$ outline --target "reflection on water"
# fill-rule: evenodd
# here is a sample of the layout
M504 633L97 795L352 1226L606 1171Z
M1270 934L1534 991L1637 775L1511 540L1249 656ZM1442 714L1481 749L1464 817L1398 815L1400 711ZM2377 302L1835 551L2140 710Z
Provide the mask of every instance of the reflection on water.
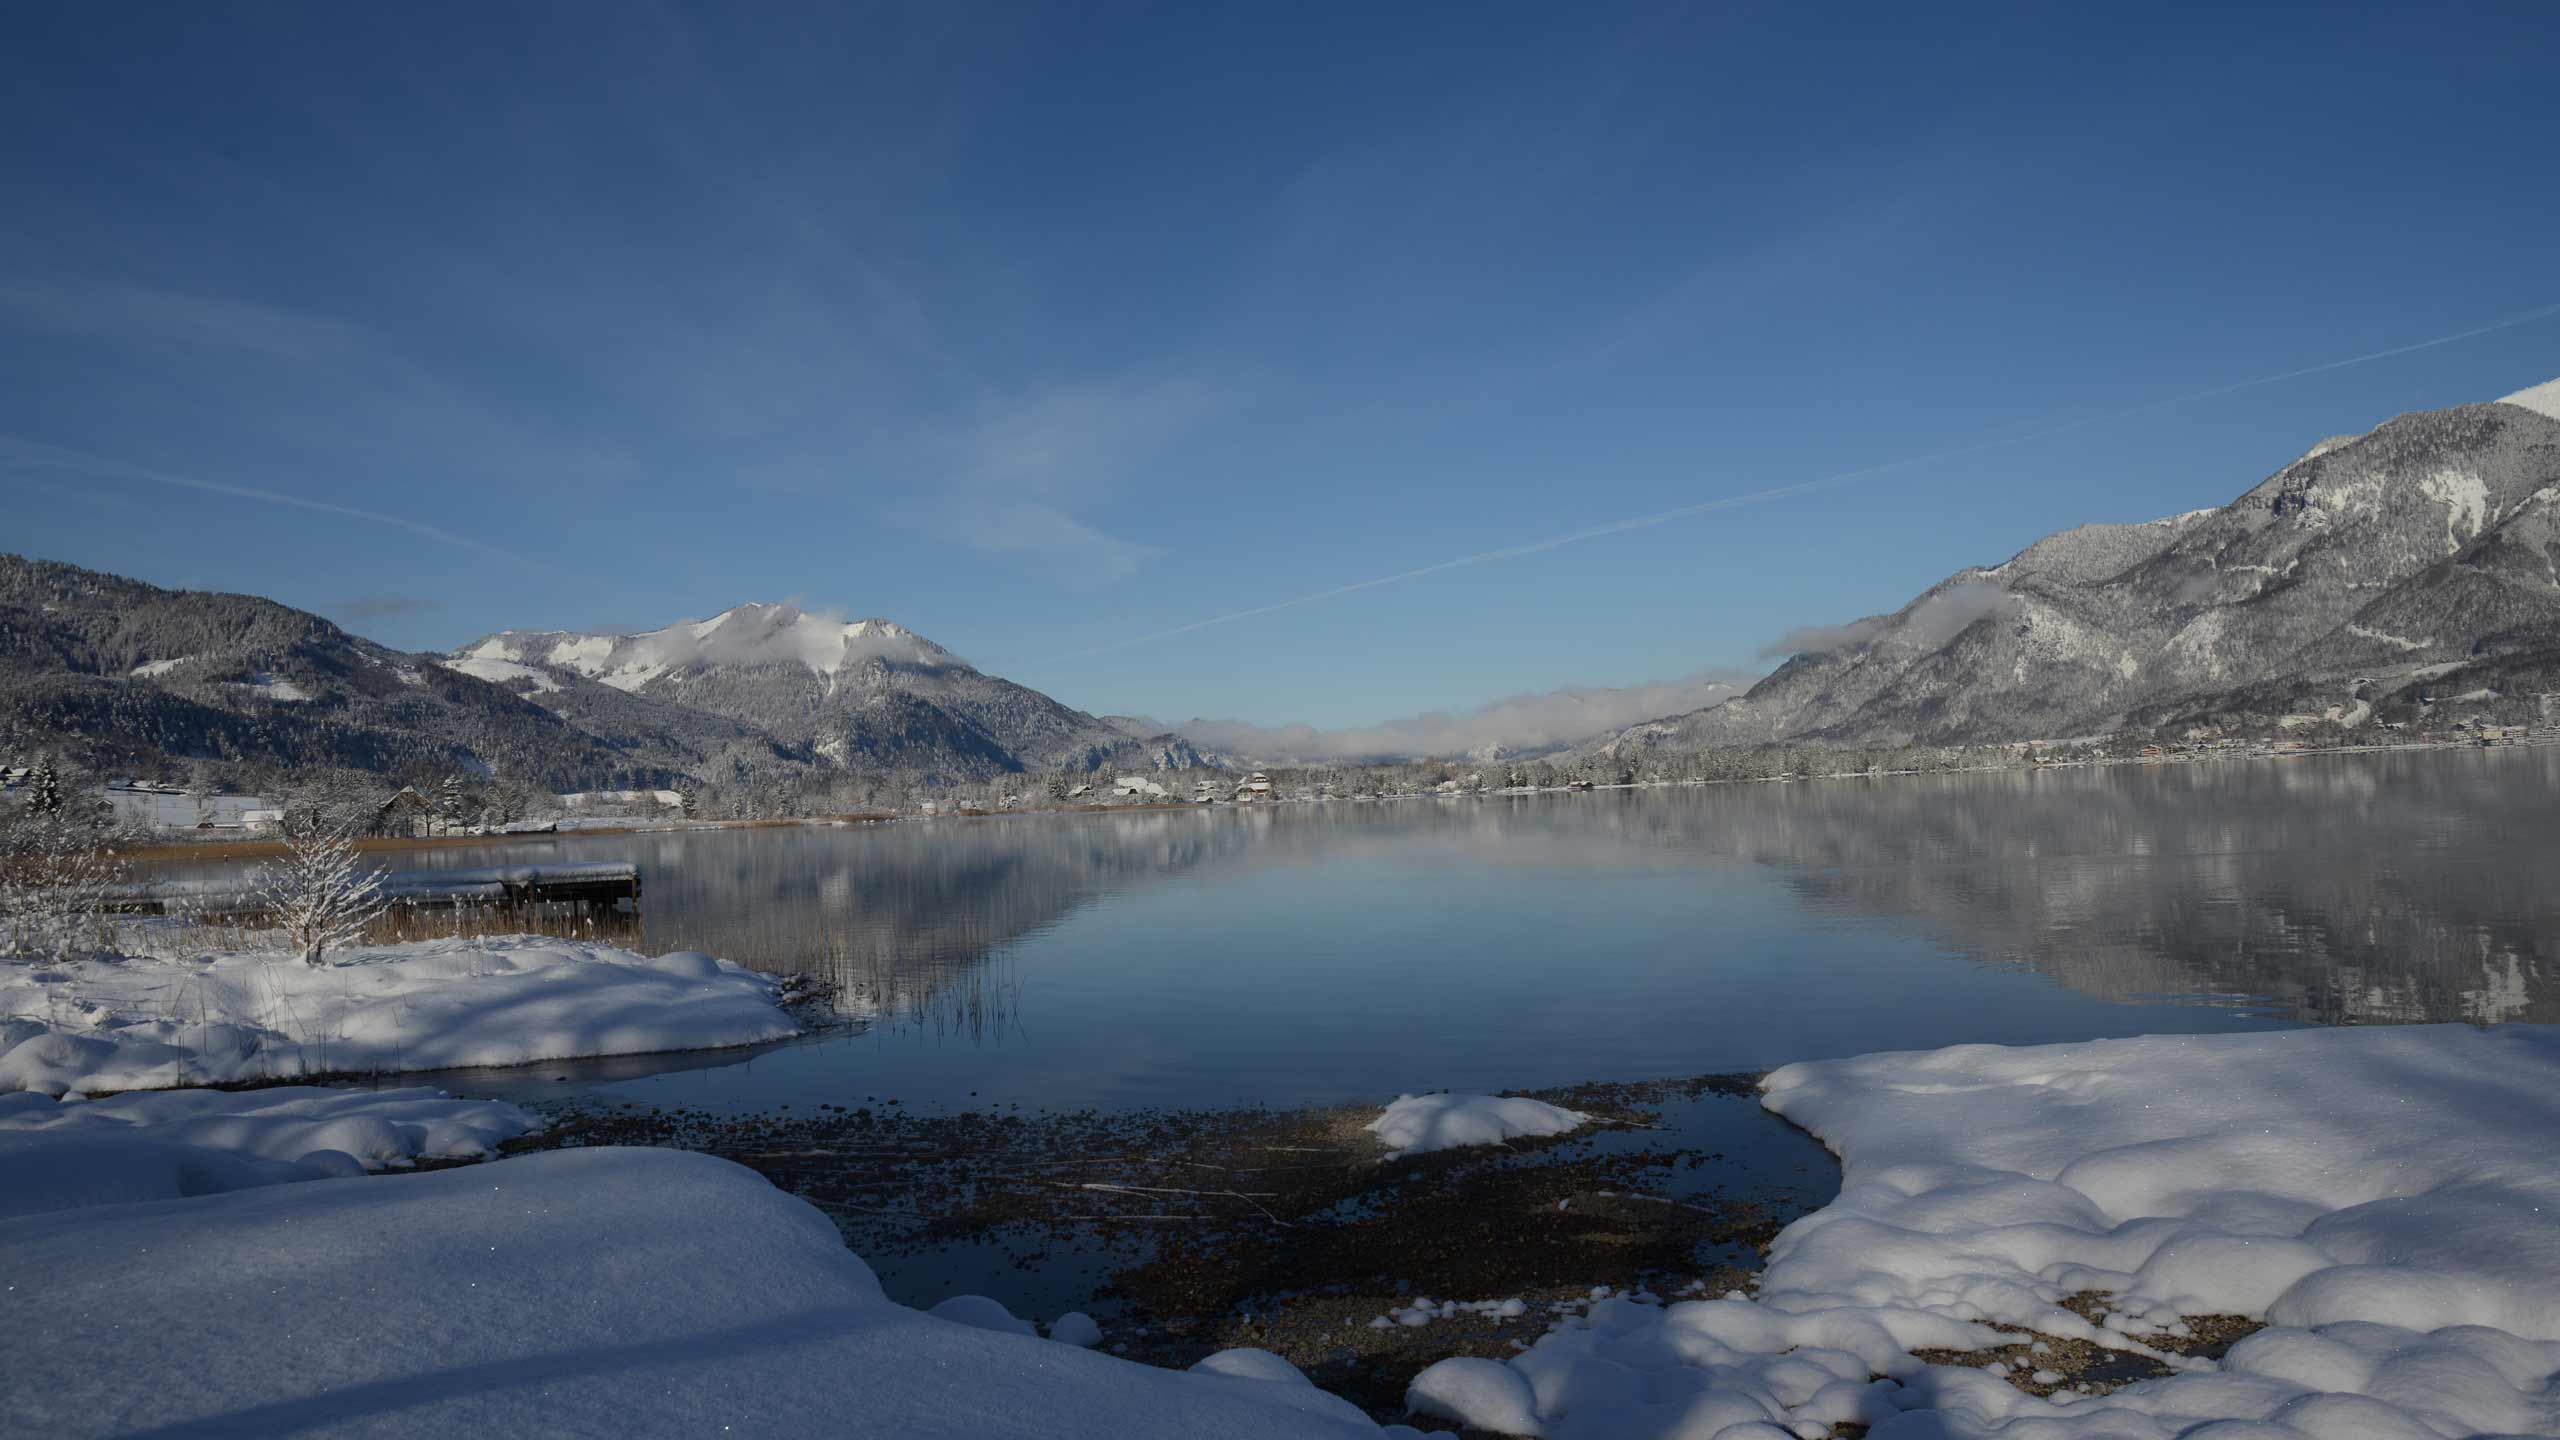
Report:
M884 1094L964 1104L971 1096L1050 1105L1330 1101L1443 1084L1524 1086L1744 1068L1876 1048L2308 1023L2560 1018L2550 967L2560 948L2559 752L2508 750L1521 797L595 837L420 853L420 865L629 857L645 869L650 948L683 945L834 981L865 1034L664 1081L651 1100L700 1097L728 1085L739 1103Z

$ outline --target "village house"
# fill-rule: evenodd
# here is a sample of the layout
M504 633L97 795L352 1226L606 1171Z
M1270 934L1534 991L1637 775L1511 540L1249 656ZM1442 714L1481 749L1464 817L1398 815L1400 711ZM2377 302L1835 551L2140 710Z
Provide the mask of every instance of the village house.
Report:
M1265 772L1256 771L1247 776L1236 788L1233 797L1239 803L1273 800L1274 796L1272 783Z
M435 834L440 821L435 805L413 787L404 786L378 806L374 828L381 834L423 838Z

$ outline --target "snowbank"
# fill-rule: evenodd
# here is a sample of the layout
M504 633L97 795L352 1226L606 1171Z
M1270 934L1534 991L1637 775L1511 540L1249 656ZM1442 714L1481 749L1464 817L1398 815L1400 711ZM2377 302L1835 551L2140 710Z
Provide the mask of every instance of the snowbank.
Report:
M458 1099L426 1087L374 1092L283 1086L246 1092L199 1091L144 1093L86 1102L58 1101L26 1091L0 1096L0 1216L26 1215L82 1206L164 1199L410 1166L420 1159L479 1159L493 1154L501 1142L542 1128L532 1114L496 1101Z
M1352 1405L1267 1366L1228 1362L1196 1374L1158 1370L1061 1343L945 1322L892 1303L824 1216L737 1165L683 1151L605 1148L548 1153L415 1177L327 1182L0 1221L12 1316L43 1343L14 1345L7 1361L12 1429L66 1439L122 1434L538 1435L615 1437L743 1435L1194 1437L1276 1440L1378 1433Z
M356 947L316 971L279 952L227 954L187 959L109 959L54 966L0 966L0 1089L90 1093L341 1073L371 1074L737 1045L791 1036L798 1028L776 1005L773 981L694 951L647 958L615 947L533 937Z
M1399 1097L1367 1129L1392 1149L1388 1158L1466 1146L1498 1145L1516 1137L1542 1137L1568 1133L1587 1122L1587 1116L1530 1098L1450 1094Z
M1978 1046L1788 1066L1767 1078L1765 1103L1841 1153L1845 1186L1836 1202L1788 1227L1776 1240L1757 1298L1650 1307L1612 1299L1507 1363L1526 1382L1546 1436L1770 1435L1845 1422L1871 1425L1869 1440L1988 1437L2241 1440L2560 1433L2560 1038L2560 1031L2515 1026L2402 1028L2114 1041L2017 1049ZM2178 1373L2101 1396L2032 1397L1987 1371L1922 1365L1913 1348L1977 1349L2019 1339L1993 1322L2130 1350L2206 1312L2269 1320L2218 1363L2175 1357ZM1515 1391L1470 1367L1417 1378L1416 1409L1522 1435ZM2111 1313L2096 1325L2056 1303L2084 1290L2112 1293Z

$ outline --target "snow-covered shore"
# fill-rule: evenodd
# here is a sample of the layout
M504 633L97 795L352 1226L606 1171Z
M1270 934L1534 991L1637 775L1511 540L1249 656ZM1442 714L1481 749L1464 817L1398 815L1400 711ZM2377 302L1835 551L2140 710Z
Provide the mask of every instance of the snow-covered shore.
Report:
M1303 1440L1378 1433L1358 1409L1295 1378L1239 1378L1240 1364L1189 1374L1146 1367L1068 1344L956 1323L893 1304L820 1212L729 1162L676 1150L605 1148L554 1152L398 1180L346 1179L0 1221L8 1323L44 1343L11 1347L9 1426L52 1437L321 1433L337 1436L533 1435L631 1440L657 1436L1138 1437Z
M778 1004L773 980L694 951L647 957L609 946L528 936L353 947L316 970L277 952L226 953L179 959L105 958L54 965L0 965L0 1092L90 1093L342 1074L376 1074L738 1045L789 1037L799 1029Z
M542 1128L532 1114L502 1102L456 1098L426 1087L376 1091L287 1086L236 1092L198 1090L143 1092L90 1101L58 1100L24 1090L0 1096L0 1217L199 1195L411 1167L420 1161L488 1158L501 1143Z
M1425 1408L1507 1432L1558 1437L1690 1434L1738 1440L1867 1423L1869 1440L2101 1437L2111 1440L2413 1440L2421 1436L2560 1435L2560 1030L2518 1025L2488 1030L2443 1026L2132 1039L2025 1048L1977 1046L1787 1066L1766 1079L1764 1104L1825 1140L1843 1159L1842 1194L1777 1237L1756 1296L1653 1308L1613 1300L1503 1366L1453 1363L1416 1384ZM2025 1338L2005 1326L2142 1353L2206 1313L2268 1321L2218 1363L2173 1355L2175 1374L2099 1396L2033 1396L1987 1370L1922 1364L1913 1349L1979 1350ZM2098 1325L2058 1302L2089 1291L2109 1296Z
M1414 1379L1419 1414L1554 1440L1809 1440L1855 1423L1875 1440L2398 1440L2560 1432L2560 1030L2439 1026L1950 1049L1789 1066L1766 1078L1764 1102L1841 1153L1841 1196L1781 1232L1754 1295L1665 1306L1601 1298L1510 1360L1452 1359ZM989 1302L945 1305L952 1319L895 1306L820 1213L735 1165L686 1152L604 1148L543 1154L402 1180L356 1177L0 1219L6 1315L47 1343L16 1348L7 1363L33 1433L593 1434L1118 1435L1324 1436L1379 1433L1362 1415L1262 1352L1225 1352L1186 1375L1095 1354L1088 1325L1043 1341ZM1993 1370L1928 1364L1912 1352L2016 1346L2032 1334L2162 1359L2171 1373L2105 1394L2032 1395ZM2170 1352L2184 1319L2211 1313L2268 1322L2217 1361ZM21 1097L0 1118L54 1103Z

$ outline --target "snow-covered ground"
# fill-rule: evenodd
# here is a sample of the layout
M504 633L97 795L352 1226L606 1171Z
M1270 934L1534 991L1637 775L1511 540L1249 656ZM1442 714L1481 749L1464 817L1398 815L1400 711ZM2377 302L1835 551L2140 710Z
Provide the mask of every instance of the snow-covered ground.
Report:
M1415 1377L1409 1400L1420 1415L1557 1440L1815 1440L1846 1421L1878 1440L2395 1440L2560 1433L2560 1030L2437 1026L1954 1049L1788 1066L1766 1080L1764 1102L1842 1154L1843 1193L1778 1236L1755 1296L1668 1305L1599 1297L1519 1356L1445 1361ZM1183 1375L1113 1359L1083 1316L1059 1317L1048 1340L989 1300L949 1301L930 1316L892 1304L822 1214L728 1162L672 1150L591 1149L535 1155L411 1178L347 1177L0 1219L0 1314L43 1342L10 1349L11 1422L34 1434L221 1433L659 1435L1316 1436L1378 1433L1355 1411L1262 1351L1226 1351ZM260 1118L250 1095L0 1104L0 1125L157 1144L165 1134L246 1159L284 1155L358 1113ZM1912 1352L2017 1345L2027 1332L2167 1359L2174 1373L2102 1395L2031 1396L1993 1370L1926 1364ZM2268 1321L2218 1362L2167 1353L2187 1318L2214 1313ZM1478 1307L1418 1300L1386 1324L1424 1323ZM2062 1300L2107 1295L2096 1322Z
M1422 1096L1406 1095L1389 1104L1367 1128L1391 1149L1388 1159L1458 1147L1499 1145L1513 1138L1553 1136L1568 1133L1587 1122L1588 1116L1531 1098L1436 1093Z
M1193 1374L1153 1369L1071 1344L942 1320L892 1303L824 1215L729 1162L681 1151L600 1148L540 1154L414 1177L342 1179L0 1221L0 1313L19 1338L7 1357L7 1430L66 1439L111 1435L552 1436L643 1440L663 1436L1057 1437L1306 1440L1378 1433L1358 1411L1262 1352L1226 1352Z
M345 1073L370 1074L738 1045L791 1036L798 1028L778 1006L772 980L694 951L647 957L609 946L520 936L350 948L316 970L276 951L170 959L98 959L59 965L0 965L0 1090L89 1093Z
M493 1155L499 1143L541 1128L532 1114L496 1101L459 1099L430 1088L369 1091L307 1087L274 1087L241 1092L197 1090L138 1093L88 1101L58 1100L24 1090L0 1096L0 1217L195 1195L414 1166L417 1161L478 1159Z
M1417 1406L1505 1433L1587 1436L1822 1434L1837 1421L1870 1424L1869 1439L2418 1440L2423 1436L2560 1435L2560 1031L2438 1026L2106 1041L2030 1048L1972 1047L1787 1066L1765 1081L1765 1103L1841 1153L1843 1193L1778 1236L1756 1297L1652 1307L1610 1300L1502 1366L1451 1363L1417 1379ZM2033 1397L1986 1370L1921 1364L1912 1349L1976 1350L2025 1338L1996 1324L2143 1353L2207 1313L2269 1321L2218 1363L2173 1356L2176 1374L2099 1396ZM2087 1291L2112 1295L2098 1325L2057 1303Z

